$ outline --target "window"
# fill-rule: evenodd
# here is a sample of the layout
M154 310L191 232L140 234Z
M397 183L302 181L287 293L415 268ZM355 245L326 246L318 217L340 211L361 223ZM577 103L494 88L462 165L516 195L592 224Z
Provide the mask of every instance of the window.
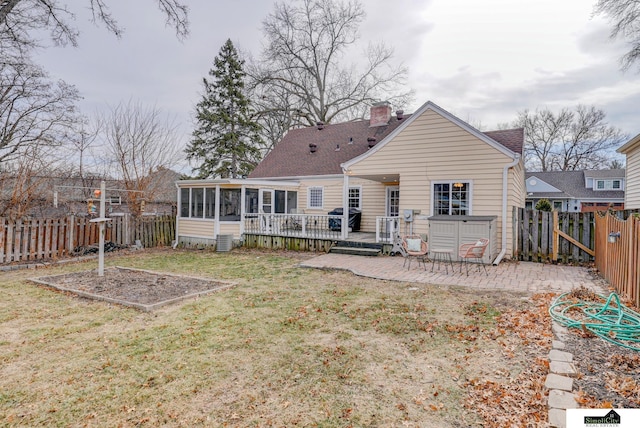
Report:
M348 192L348 207L350 208L354 208L360 210L361 210L361 187L357 186L359 187L349 187Z
M195 218L203 218L204 196L204 188L191 188L191 208L190 217Z
M286 191L279 190L275 190L275 213L286 213Z
M307 204L308 208L315 208L319 209L323 208L323 187L310 187L308 190L308 200Z
M622 188L622 180L618 179L613 179L609 180L596 180L596 186L595 190L621 190Z
M107 202L111 205L121 205L121 196L111 196L107 197Z
M562 206L562 201L553 201L553 209L556 211L562 211L563 207Z
M180 193L180 217L189 217L190 197L190 189L188 188L181 188Z
M290 213L295 212L297 209L297 191L287 191L287 212Z
M533 210L533 201L526 201L525 204L525 209L528 210Z
M287 213L291 213L292 211L297 209L297 192L293 191L275 190L275 213L282 214Z
M220 210L219 221L241 221L241 189L220 189Z
M433 209L434 215L470 215L470 182L452 181L450 182L437 182L433 183Z
M206 218L210 219L215 217L215 188L180 188L180 217L187 218Z
M259 212L258 201L258 189L247 188L245 191L245 207L246 213L250 213L255 214Z
M205 218L215 218L215 188L205 188Z

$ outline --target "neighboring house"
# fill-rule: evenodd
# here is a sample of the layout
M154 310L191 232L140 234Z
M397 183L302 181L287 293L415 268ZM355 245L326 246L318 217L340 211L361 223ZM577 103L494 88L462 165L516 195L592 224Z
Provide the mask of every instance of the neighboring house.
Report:
M626 157L626 176L625 207L628 209L640 209L640 134L638 134L628 142L618 149L617 151L625 155Z
M70 215L89 216L89 204L96 206L95 216L99 213L99 205L100 199L94 195L94 190L100 189L101 177L49 176L34 176L29 178L28 184L13 177L0 177L0 207L6 205L11 197L17 197L29 205L25 216L39 218L56 218ZM177 209L175 181L179 179L180 175L172 170L162 169L153 173L150 177L149 191L145 193L144 215L175 215ZM131 212L127 203L126 193L123 183L119 180L109 179L105 182L107 190L105 196L106 201L105 208L106 214L110 216L121 216ZM13 191L16 185L22 186L17 192Z
M612 169L608 170L562 171L532 172L526 172L526 208L533 209L540 199L548 199L553 209L557 211L568 212L583 212L604 211L608 209L622 210L625 206L624 202L625 194L625 169Z
M522 159L523 129L481 132L433 103L428 101L414 113L406 116L399 110L394 117L387 102L372 106L370 119L290 130L246 179L195 180L179 181L179 215L176 234L180 242L205 243L214 242L219 234L232 234L239 240L245 232L245 216L259 216L263 213L279 213L283 216L323 216L341 207L345 221L340 223L341 239L348 239L350 234L346 221L351 209L361 213L360 231L375 232L379 240L390 240L380 229L410 232L433 236L430 228L437 222L444 228L489 221L496 240L491 252L491 260L512 256L511 220L514 207L525 207L524 169ZM443 222L452 221L460 223L452 226ZM450 250L458 250L451 243L447 243Z

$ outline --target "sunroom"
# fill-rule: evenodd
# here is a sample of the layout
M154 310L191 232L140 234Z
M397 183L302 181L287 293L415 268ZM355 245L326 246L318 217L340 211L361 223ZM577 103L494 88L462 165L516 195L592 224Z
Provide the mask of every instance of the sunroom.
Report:
M324 215L298 208L307 205L298 202L301 194L300 183L295 181L256 180L248 179L216 179L212 180L183 180L176 182L178 193L178 217L176 223L176 244L188 246L212 246L217 244L219 236L239 242L247 235L262 235L324 239L335 239L340 237L343 232L341 222L343 217L338 215Z

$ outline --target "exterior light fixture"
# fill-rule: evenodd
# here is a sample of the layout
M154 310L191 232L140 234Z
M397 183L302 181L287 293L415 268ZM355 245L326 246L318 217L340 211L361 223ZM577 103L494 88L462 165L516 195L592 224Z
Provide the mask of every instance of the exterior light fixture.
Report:
M611 243L616 243L619 238L620 238L621 234L619 231L617 232L613 232L609 233L608 238L608 242Z

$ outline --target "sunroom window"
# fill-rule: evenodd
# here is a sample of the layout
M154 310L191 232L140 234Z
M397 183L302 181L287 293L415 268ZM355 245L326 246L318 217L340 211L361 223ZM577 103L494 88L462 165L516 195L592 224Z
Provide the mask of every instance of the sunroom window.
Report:
M433 208L434 215L470 215L470 202L471 198L470 191L470 183L462 181L450 181L448 182L434 182L432 194L433 198L432 202Z
M240 221L241 217L241 189L220 189L220 215L219 217L220 221Z

